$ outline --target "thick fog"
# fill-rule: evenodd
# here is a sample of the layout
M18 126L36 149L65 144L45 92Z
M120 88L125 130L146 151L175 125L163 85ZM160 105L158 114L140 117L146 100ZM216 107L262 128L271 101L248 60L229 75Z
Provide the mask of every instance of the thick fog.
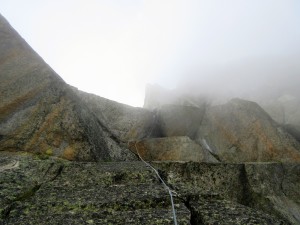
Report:
M166 88L180 90L194 95L203 94L224 98L241 97L250 99L278 97L282 95L299 95L298 89L300 70L300 1L296 0L142 0L117 1L105 0L63 0L35 1L1 0L0 12L25 39L64 80L82 90L124 103L136 106L143 106L145 87L147 83L156 83Z
M299 55L291 55L290 57L266 58L257 58L250 60L246 60L224 65L217 67L204 67L196 68L187 73L187 77L181 79L176 89L182 93L209 97L218 102L223 102L235 97L237 97L264 103L265 101L276 100L284 96L291 96L298 98L300 101L300 90L299 86L300 82L300 70Z

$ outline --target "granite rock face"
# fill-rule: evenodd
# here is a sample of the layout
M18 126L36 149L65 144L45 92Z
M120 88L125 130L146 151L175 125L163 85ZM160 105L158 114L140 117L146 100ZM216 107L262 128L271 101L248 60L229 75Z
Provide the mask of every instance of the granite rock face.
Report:
M212 107L208 109L198 132L198 140L205 140L210 149L223 161L228 162L271 161L294 162L300 162L300 144L274 121L271 118L257 103L239 99L234 99L226 104Z
M296 224L300 224L299 181L300 166L296 163L252 163L238 164L224 163L220 164L196 163L192 162L188 163L176 163L153 163L153 166L162 171L164 179L168 182L187 204L186 204L191 211L193 224Z
M254 102L240 99L234 99L224 104L211 105L209 98L202 97L188 96L181 94L175 90L169 91L157 86L149 86L147 87L144 107L156 110L159 117L162 133L164 137L169 137L179 135L188 136L195 141L205 149L209 151L219 160L225 162L236 162L267 161L300 162L300 130L298 124L298 112L297 99L287 96L280 98L280 107L278 104L268 105L264 104L264 108L271 114L269 116L264 109ZM279 106L274 109L274 105Z
M110 131L112 133L122 142L126 142L133 140L138 140L146 138L160 137L163 134L161 134L159 121L158 121L154 112L141 108L133 107L123 104L91 94L90 94L74 89L74 90L82 101L84 101L89 108L99 120L101 120Z
M111 136L111 135L102 125L98 118L94 116L81 100L76 96L68 85L36 54L8 23L0 14L0 46L1 50L0 61L0 150L23 151L27 151L58 156L72 160L121 160L132 159L134 156L127 150L121 149L116 141Z
M197 132L201 124L205 114L206 106L204 105L198 107L178 105L164 105L155 111L160 125L161 134L165 137L182 136L187 136L192 139L196 139Z
M11 224L52 224L76 224L170 224L174 224L169 192L161 184L153 171L141 162L103 162L99 164L92 162L73 162L51 158L43 160L27 155L2 156L0 151L2 163L1 168L5 167L5 160L8 165L13 161L18 163L18 167L2 170L0 176L0 224L6 225ZM190 213L182 201L174 199L178 224L190 224Z
M203 148L198 144L196 142L185 136L181 137L173 137L159 138L145 139L140 141L134 142L129 143L130 149L134 152L138 153L144 160L151 161L184 161L207 162L219 162L208 150Z
M0 224L61 224L62 219L67 224L174 224L170 198L167 191L159 181L154 171L141 162L102 162L101 164L93 162L73 162L52 157L42 160L35 155L0 152ZM201 224L205 225L216 224L252 224L281 225L299 224L299 177L300 167L296 164L283 164L279 163L261 164L254 163L246 164L194 163L154 162L152 165L173 191L173 196L178 224Z

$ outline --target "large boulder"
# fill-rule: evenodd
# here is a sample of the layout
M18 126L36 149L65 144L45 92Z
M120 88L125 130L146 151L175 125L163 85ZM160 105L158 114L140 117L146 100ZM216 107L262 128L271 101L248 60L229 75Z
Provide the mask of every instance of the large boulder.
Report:
M207 162L218 162L218 160L206 149L189 138L189 137L184 136L180 137L169 137L161 138L145 139L140 141L134 142L129 143L131 150L137 154L143 159L149 161L184 161Z
M213 106L206 110L206 114L199 129L197 141L200 142L204 140L206 144L222 161L231 162L267 161L300 162L300 144L289 134L283 129L257 104L253 102L239 99L234 99L223 105Z
M104 129L100 120L92 114L89 109L74 93L71 89L30 47L18 34L0 14L0 91L1 95L0 108L0 151L4 150L17 151L27 151L63 157L72 160L121 160L132 159L133 155L127 150L121 149L110 133Z
M187 136L191 138L191 139L195 139L196 135L197 135L197 131L202 122L203 118L205 114L206 106L204 105L200 107L189 106L177 105L163 105L156 111L156 115L158 119L160 126L161 133L164 137L181 136Z

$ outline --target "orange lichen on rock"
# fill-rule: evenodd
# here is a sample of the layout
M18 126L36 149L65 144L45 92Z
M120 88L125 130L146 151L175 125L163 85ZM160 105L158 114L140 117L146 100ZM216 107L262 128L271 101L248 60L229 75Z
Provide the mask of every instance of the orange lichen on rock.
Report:
M21 96L17 98L13 101L7 104L0 108L0 120L4 119L7 116L11 113L18 109L19 106L23 104L27 101L31 99L38 93L39 89L34 89Z
M76 152L75 149L70 146L66 147L62 155L62 158L72 161L75 160L76 156Z

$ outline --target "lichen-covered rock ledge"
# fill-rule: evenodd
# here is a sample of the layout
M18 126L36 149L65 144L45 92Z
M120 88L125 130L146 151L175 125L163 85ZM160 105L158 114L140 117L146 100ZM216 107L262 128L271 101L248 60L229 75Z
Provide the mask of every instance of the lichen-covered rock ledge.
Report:
M173 224L170 199L168 194L152 171L141 162L108 162L99 164L94 162L73 162L55 158L41 159L34 155L16 153L0 152L0 224L62 224L91 224ZM152 165L157 168L161 175L175 192L175 202L178 224L201 224L205 225L214 224L300 224L299 201L300 197L299 164L284 164L278 163L258 164L217 164L188 162L184 163L174 162L153 162Z

